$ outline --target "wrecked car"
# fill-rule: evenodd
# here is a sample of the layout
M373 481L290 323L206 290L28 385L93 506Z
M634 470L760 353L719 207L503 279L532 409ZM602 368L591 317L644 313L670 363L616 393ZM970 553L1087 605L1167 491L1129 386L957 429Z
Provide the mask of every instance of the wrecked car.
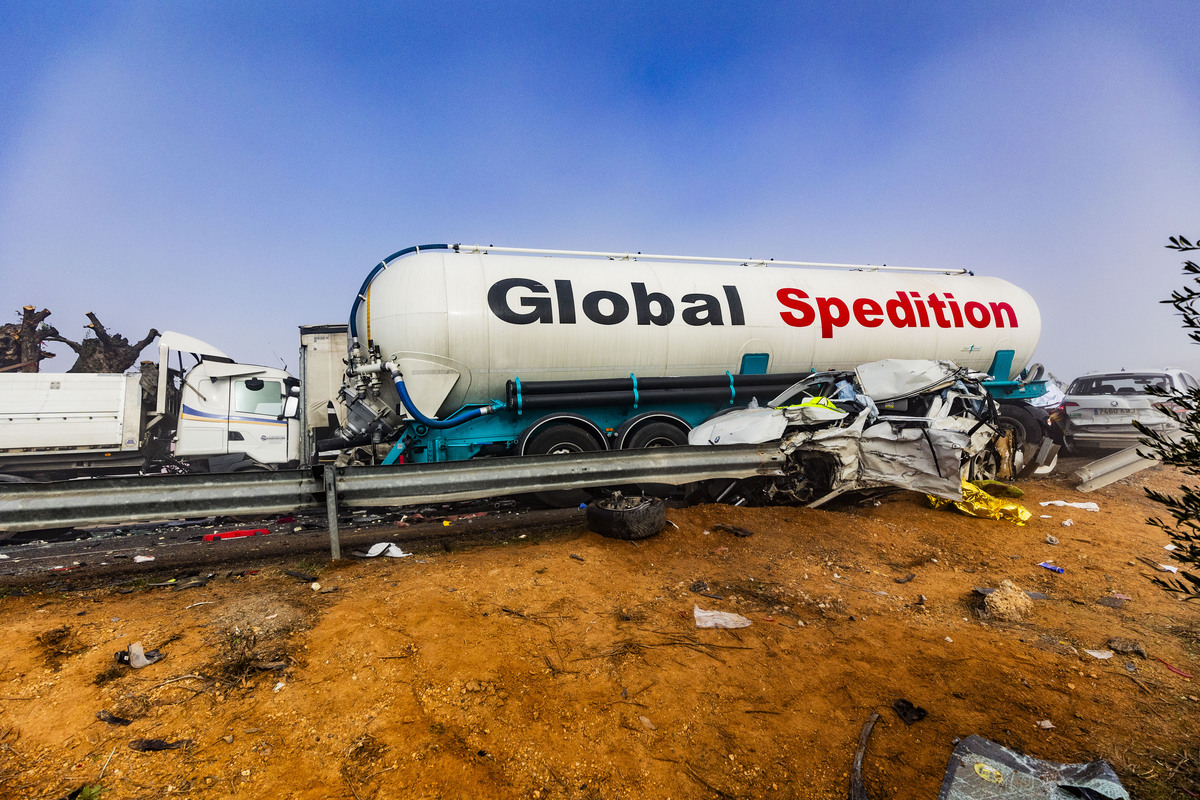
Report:
M986 375L964 369L949 361L888 359L861 365L853 370L817 372L786 389L765 406L726 410L695 427L689 434L689 445L759 444L779 440L781 450L789 456L785 477L759 478L724 486L725 495L735 491L740 497L713 497L750 503L805 503L814 507L846 492L886 488L909 489L949 499L961 499L961 481L996 477L1011 449L1011 440L1001 436L994 402L980 382Z

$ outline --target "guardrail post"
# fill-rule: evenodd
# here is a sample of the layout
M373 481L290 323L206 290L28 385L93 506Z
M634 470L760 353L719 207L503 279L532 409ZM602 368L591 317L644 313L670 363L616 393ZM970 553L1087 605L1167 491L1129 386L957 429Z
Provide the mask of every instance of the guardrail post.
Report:
M331 559L340 561L340 545L338 529L338 511L336 477L336 467L332 464L327 464L323 471L328 525L331 547Z

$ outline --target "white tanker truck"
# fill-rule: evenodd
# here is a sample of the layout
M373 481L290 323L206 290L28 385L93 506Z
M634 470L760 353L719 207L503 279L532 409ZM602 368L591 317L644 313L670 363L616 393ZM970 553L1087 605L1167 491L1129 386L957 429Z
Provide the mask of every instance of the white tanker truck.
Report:
M1024 372L1038 341L1042 321L1030 294L1001 279L974 275L964 271L432 244L404 249L383 260L366 278L350 312L345 378L339 393L345 417L333 436L318 443L320 451L391 444L383 463L453 461L482 455L563 453L685 444L689 429L720 410L766 401L813 370L847 369L883 358L946 359L993 376L988 389L999 401L1001 422L1027 444L1037 444L1052 431L1045 412L1023 402L1045 392L1038 368Z

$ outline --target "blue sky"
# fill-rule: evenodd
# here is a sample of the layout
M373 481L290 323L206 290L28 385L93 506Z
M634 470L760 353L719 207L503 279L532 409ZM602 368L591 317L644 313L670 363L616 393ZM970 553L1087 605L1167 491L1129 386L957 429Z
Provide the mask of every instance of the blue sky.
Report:
M1200 15L1195 2L1083 3L631 3L0 2L0 316L7 320L25 303L50 308L63 335L77 338L91 309L112 329L138 339L152 326L197 335L244 361L297 366L297 325L344 321L358 285L378 259L414 243L445 242L964 268L1014 281L1035 295L1044 318L1037 358L1065 380L1087 370L1173 364L1200 370L1200 354L1160 300L1182 283L1179 256L1162 248L1169 235L1200 236L1200 73L1191 43ZM63 371L74 359L65 352L44 367Z

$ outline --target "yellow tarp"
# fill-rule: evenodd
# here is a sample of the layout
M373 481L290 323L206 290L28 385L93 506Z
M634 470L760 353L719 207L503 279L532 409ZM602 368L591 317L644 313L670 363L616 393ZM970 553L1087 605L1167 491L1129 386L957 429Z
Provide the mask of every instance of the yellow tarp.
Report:
M1032 517L1032 513L1022 506L1007 499L994 497L970 482L963 480L962 485L963 500L959 501L949 500L927 495L932 508L952 506L962 513L970 516L1000 520L1007 520L1022 526Z

